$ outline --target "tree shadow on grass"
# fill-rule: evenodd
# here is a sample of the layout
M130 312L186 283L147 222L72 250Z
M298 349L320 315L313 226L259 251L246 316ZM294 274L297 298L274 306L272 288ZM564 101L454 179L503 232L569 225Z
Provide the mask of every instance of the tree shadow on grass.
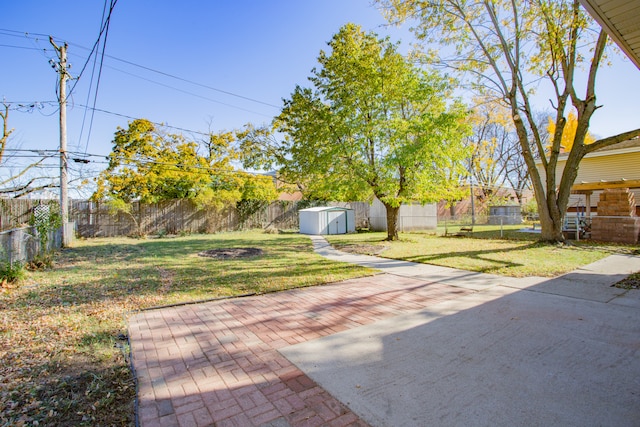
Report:
M477 266L472 270L483 273L492 273L525 266L525 264L501 258L499 254L504 254L516 252L522 252L533 249L547 246L547 244L539 241L531 241L530 243L516 247L469 250L454 250L447 248L445 240L442 248L438 253L401 256L389 256L383 251L373 254L383 258L400 260L417 263L438 265L443 266L451 266L450 260L456 258L465 258L471 260L470 264L474 264ZM379 239L372 238L352 244L336 244L336 249L352 253L363 253L358 247L366 247L379 245L383 244L387 246L389 242ZM459 236L461 237L449 237L452 239L462 239L466 240L472 238ZM410 235L407 241L412 242ZM444 237L440 239L449 239Z
M510 268L522 266L525 264L505 260L497 259L493 256L506 253L521 252L544 246L544 244L536 242L515 248L506 248L485 250L471 250L451 252L442 252L435 254L410 256L398 258L406 261L429 264L438 263L435 261L441 261L453 258L467 258L472 260L476 260L480 262L487 262L497 265L494 267L488 267L479 272L487 272L505 268Z

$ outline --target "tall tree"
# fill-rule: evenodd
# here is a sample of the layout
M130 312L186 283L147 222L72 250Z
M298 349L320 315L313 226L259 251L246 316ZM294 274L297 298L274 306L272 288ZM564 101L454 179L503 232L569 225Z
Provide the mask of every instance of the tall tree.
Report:
M444 195L450 196L459 183L459 174L466 172L463 161L466 155L462 140L468 130L465 119L467 112L464 106L452 97L451 81L435 73L418 69L397 51L397 47L387 39L379 39L374 33L364 33L358 25L347 24L329 41L330 53L321 51L318 59L320 67L313 70L310 80L314 88L297 87L274 123L275 129L285 135L285 140L273 152L282 166L281 173L294 182L303 182L308 191L320 199L359 199L377 197L386 207L388 240L398 239L397 221L400 204L413 201L428 202L440 200Z
M97 189L91 198L95 200L107 200L112 211L131 215L131 202L135 200L147 203L173 199L190 199L201 208L214 208L218 210L235 206L241 214L247 216L278 197L275 185L270 177L257 176L236 170L233 163L238 157L234 147L235 137L231 132L210 133L208 139L199 143L188 141L181 135L167 134L146 119L138 119L129 123L128 129L119 128L115 134L108 167L97 178ZM197 153L202 144L206 152L203 156Z
M229 160L229 147L226 140L212 135L212 147L206 157L197 154L198 144L193 141L186 141L183 136L164 133L148 120L138 119L129 123L128 129L119 128L115 134L112 151L109 156L109 165L97 178L97 189L92 198L97 199L118 199L128 203L134 200L139 200L144 203L152 203L162 200L188 198L203 206L213 206L217 207L240 200L243 179L236 174Z
M515 129L508 110L500 105L484 99L476 99L476 104L471 120L473 124L473 134L468 138L473 149L469 169L473 177L478 184L483 200L489 201L493 196L504 197L504 193L496 190L506 187L512 188L519 203L523 203L524 191L531 188L526 166Z
M93 197L97 199L106 198L121 199L127 203L136 200L151 204L160 200L180 198L194 198L200 188L209 184L207 165L203 158L197 156L195 143L185 141L181 135L164 135L148 120L138 119L129 123L128 129L118 128L113 141L113 149L109 156L109 165L97 178L97 190Z
M503 109L496 108L495 104L483 102L475 108L471 118L473 125L473 133L469 138L469 142L472 148L469 169L480 190L482 200L490 203L495 196L503 196L499 190L504 187L507 177L509 156L513 154L511 148L514 142L512 129Z
M607 35L603 30L595 29L594 23L582 9L578 0L377 0L385 9L390 22L401 23L411 19L415 33L422 40L442 46L441 52L451 52L450 56L442 57L433 52L428 57L453 68L469 78L475 88L486 94L493 94L495 98L509 109L536 197L542 229L542 240L563 241L562 227L572 185L577 175L580 161L588 153L640 135L640 128L602 139L589 144L585 143L591 117L599 107L596 103L596 79L607 43ZM541 128L534 112L532 88L545 84L551 90L553 101L555 129L550 151L543 141ZM567 121L567 114L572 106L577 112L576 128L571 148L560 181L556 180L556 168ZM537 160L541 165L541 171L536 166Z

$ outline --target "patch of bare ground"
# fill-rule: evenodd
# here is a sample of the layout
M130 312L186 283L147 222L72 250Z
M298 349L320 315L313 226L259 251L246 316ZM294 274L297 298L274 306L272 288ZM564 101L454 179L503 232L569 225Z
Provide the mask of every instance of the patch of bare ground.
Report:
M207 250L199 253L198 255L204 257L208 257L216 259L233 259L251 257L257 256L261 256L263 253L262 249L249 247L243 248L224 248Z

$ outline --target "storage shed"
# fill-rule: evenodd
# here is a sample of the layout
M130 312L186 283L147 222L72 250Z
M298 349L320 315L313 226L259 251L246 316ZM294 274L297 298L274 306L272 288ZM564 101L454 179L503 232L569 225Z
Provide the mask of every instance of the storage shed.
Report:
M299 210L299 223L300 233L312 235L344 234L352 232L355 232L355 215L352 209L340 207L314 207L305 209Z

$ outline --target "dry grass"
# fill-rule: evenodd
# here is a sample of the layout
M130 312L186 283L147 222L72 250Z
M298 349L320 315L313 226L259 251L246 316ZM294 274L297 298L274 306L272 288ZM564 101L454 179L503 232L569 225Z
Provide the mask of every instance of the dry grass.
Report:
M127 361L126 318L131 312L153 306L256 292L271 292L297 287L315 285L370 274L371 270L329 261L315 254L308 238L293 234L268 234L252 232L142 240L126 239L97 239L81 241L58 254L55 267L49 270L30 272L20 285L4 290L0 297L0 425L94 426L133 425L135 386ZM264 252L262 256L224 260L198 256L201 251L232 247L256 247Z

